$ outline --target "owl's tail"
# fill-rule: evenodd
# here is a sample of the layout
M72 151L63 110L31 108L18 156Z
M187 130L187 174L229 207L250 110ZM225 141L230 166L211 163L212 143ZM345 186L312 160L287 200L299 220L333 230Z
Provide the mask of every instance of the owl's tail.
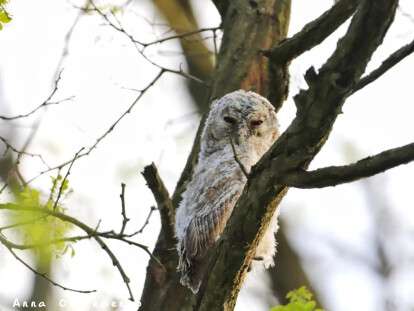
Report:
M201 269L202 263L189 257L183 245L179 245L179 261L177 269L181 275L180 279L180 283L184 286L188 287L194 294L198 293L201 283L203 275L203 270Z

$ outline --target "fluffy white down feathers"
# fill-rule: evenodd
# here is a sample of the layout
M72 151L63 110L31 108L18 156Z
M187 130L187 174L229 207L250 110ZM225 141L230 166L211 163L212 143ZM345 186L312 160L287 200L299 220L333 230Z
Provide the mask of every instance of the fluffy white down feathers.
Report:
M190 288L194 293L198 291L203 274L203 260L209 248L211 248L220 236L247 181L240 164L236 162L236 157L248 173L251 169L279 136L277 119L273 106L263 97L253 92L239 90L228 94L213 102L202 133L199 158L192 178L182 196L182 200L177 211L175 230L178 241L177 248L179 256L179 262L178 269L181 274L181 283ZM275 233L278 229L276 213L269 227L258 246L255 257L258 261L254 264L266 267L273 265L273 258L276 248Z

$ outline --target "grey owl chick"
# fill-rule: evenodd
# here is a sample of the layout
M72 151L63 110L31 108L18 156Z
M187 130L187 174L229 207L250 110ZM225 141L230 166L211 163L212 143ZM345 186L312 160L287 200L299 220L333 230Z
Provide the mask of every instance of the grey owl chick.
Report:
M181 274L181 283L191 289L194 293L198 292L203 274L202 268L204 256L219 238L246 183L247 179L240 164L236 162L236 157L248 173L251 169L279 136L277 119L274 108L265 98L253 92L239 90L228 94L213 102L202 133L198 160L192 179L188 184L178 208L176 216L175 232L178 240L177 248L179 256L178 270ZM273 256L275 252L276 244L274 235L278 228L277 219L277 214L275 214L269 227L257 249L255 258L261 260L256 263L267 268L273 264Z

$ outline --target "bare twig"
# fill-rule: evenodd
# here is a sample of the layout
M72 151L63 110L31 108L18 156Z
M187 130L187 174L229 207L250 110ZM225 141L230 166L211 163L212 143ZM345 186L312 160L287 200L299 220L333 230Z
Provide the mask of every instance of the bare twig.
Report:
M311 171L296 172L288 174L282 179L282 182L289 186L300 188L319 188L331 186L335 186L341 184L354 181L362 178L372 176L402 164L406 164L414 160L414 143L412 143L401 147L388 150L380 153L374 156L368 157L353 164L342 166L335 166L327 167Z
M15 253L13 249L15 245L15 244L10 242L6 239L0 233L0 241L8 250L15 258L17 260L25 266L31 271L35 274L43 278L55 286L60 288L64 290L80 293L84 293L86 294L96 292L96 290L79 290L67 287L60 284L51 279L46 273L39 272L28 264Z
M105 238L117 240L121 241L130 245L137 246L137 247L142 249L156 262L162 267L163 267L163 265L156 256L153 255L150 250L149 247L143 244L133 241L129 239L125 238L126 236L115 235L111 234L101 234L100 236L104 237Z
M144 51L147 46L152 45L159 42L155 41L149 43L145 43L141 41L136 39L124 29L122 25L118 19L114 15L113 17L117 20L118 25L112 22L108 15L103 12L96 6L92 0L91 0L91 4L93 8L108 24L112 28L124 35L133 43L135 48L139 54L147 61L151 64L164 72L167 72L179 75L183 77L194 81L207 86L206 82L205 82L190 74L185 72L181 68L178 70L169 68L160 65L156 63L152 60L146 55L145 55Z
M128 218L126 214L125 201L125 189L126 185L123 183L121 183L121 192L120 196L121 202L121 212L123 220L122 221L122 226L120 231L120 235L123 235L127 224L130 219Z
M69 167L61 183L56 199L53 206L53 210L56 210L56 208L63 192L64 187L68 177L69 177L72 167L79 155L82 151L84 148L82 147L75 155L72 161L71 162Z
M218 27L198 28L200 29L196 30L187 32L179 34L173 35L160 39L145 43L142 45L145 47L165 42L171 40L176 39L180 39L195 35L201 33L210 31L214 33L212 34L215 35L217 30L221 29L220 26Z
M22 250L36 249L56 244L68 242L76 242L81 240L90 239L94 236L89 235L81 236L76 236L63 238L53 239L46 241L38 243L30 244L18 244L10 241L0 234L0 242L5 245L13 249Z
M243 164L238 157L234 144L233 140L232 139L230 135L229 138L231 146L235 161L236 161L240 168L247 180L249 178L249 174Z
M19 158L22 156L26 156L30 157L37 158L47 167L50 168L50 167L44 159L42 155L40 154L30 153L23 150L20 150L15 147L7 140L4 137L0 136L0 140L6 147L4 154L6 154L8 150L10 150L15 153L16 153Z
M131 234L126 235L124 236L131 237L132 237L138 234L141 234L147 226L149 223L149 221L154 211L158 209L154 206L152 206L151 205L150 210L143 224L140 228L140 229L135 232L134 232Z
M121 121L124 117L130 113L139 101L144 95L161 77L165 72L164 70L160 70L159 72L143 89L139 90L139 94L133 101L130 105L109 127L102 135L98 137L94 144L87 148L86 151L81 152L76 158L79 159L89 155L93 150L97 148L98 144L111 133L114 129ZM73 158L64 162L56 166L50 168L41 172L29 180L28 180L27 184L28 184L37 178L49 172L57 170L62 168L68 165L72 162Z
M57 105L67 101L71 100L75 97L69 97L58 101L52 102L51 100L52 98L58 90L59 83L61 79L61 77L62 71L61 71L58 76L54 84L54 87L52 91L43 103L39 105L35 108L27 113L9 117L0 115L0 119L7 121L11 121L14 120L28 117L35 113L39 110L47 106L53 105Z
M119 261L115 255L103 240L103 238L107 238L116 239L127 243L132 244L142 249L153 258L155 257L151 253L146 246L129 240L123 239L118 236L110 235L107 233L103 233L100 235L92 228L75 218L57 211L44 208L39 208L23 207L13 204L0 204L0 210L3 209L17 211L25 211L36 212L40 214L49 215L59 219L64 222L68 222L83 230L86 234L92 237L101 247L107 254L110 258L113 264L119 272L128 290L131 302L135 300L131 289L129 284L130 280L122 266Z
M76 27L81 19L85 14L90 2L89 0L86 0L83 6L83 9L79 11L74 20L72 24L65 35L64 40L64 46L56 68L55 76L59 76L62 65L67 57L69 53L69 45L73 34Z

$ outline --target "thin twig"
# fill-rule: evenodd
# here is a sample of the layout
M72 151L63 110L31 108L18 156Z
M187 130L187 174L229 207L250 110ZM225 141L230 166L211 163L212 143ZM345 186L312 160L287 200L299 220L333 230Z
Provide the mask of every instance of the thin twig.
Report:
M72 24L65 35L64 40L64 46L60 57L58 63L56 67L55 76L58 76L61 69L62 65L69 54L69 45L73 34L76 27L80 21L82 17L86 14L86 9L88 8L90 0L86 0L83 6L84 10L79 10L79 11L74 20Z
M62 221L70 223L83 230L88 235L84 236L79 236L57 239L45 242L45 243L29 245L23 245L13 244L14 247L20 249L28 249L52 244L62 242L74 242L80 240L93 238L109 256L113 264L119 272L128 290L130 296L129 300L134 301L134 298L129 283L130 281L119 261L115 255L103 240L104 239L111 239L120 241L137 247L143 250L156 262L162 267L164 267L157 257L153 255L149 249L149 247L143 244L127 239L128 235L117 234L112 231L102 232L97 232L98 226L92 228L75 218L55 210L53 210L42 208L22 207L15 204L0 204L0 210L26 211L31 212L35 212L56 218ZM0 242L4 243L1 239ZM9 241L9 246L11 245Z
M63 192L63 190L65 186L65 184L69 176L73 165L78 157L78 156L82 151L84 148L83 146L75 155L72 161L71 162L69 167L61 183L56 199L53 206L53 210L56 210L57 206Z
M13 249L21 250L25 250L41 248L55 244L63 243L68 242L76 242L81 240L90 239L94 237L92 235L78 236L77 236L62 238L53 239L46 241L38 243L30 244L18 244L10 241L0 234L0 241L1 243L6 245Z
M61 70L54 84L54 87L52 91L49 95L46 100L45 100L39 105L37 107L26 113L13 116L9 117L0 115L0 119L7 121L10 121L28 117L35 113L39 110L47 106L56 105L60 104L67 101L71 100L75 97L69 97L58 101L52 102L51 100L52 98L58 90L59 84L63 70Z
M67 291L70 291L80 293L84 293L86 294L96 292L96 290L79 290L67 287L60 284L56 282L49 277L48 277L46 273L39 272L28 264L22 259L14 252L13 247L10 247L10 245L7 239L5 239L0 233L0 241L8 250L15 258L17 260L25 266L31 271L35 274L43 278L55 286Z
M124 236L131 237L132 237L138 234L141 234L147 226L149 223L149 221L154 211L158 209L154 206L152 206L151 205L150 210L143 224L140 229L135 232L134 232L131 234L126 235Z
M156 63L147 56L144 52L145 49L148 44L143 42L136 39L124 29L122 25L118 19L114 15L113 17L117 20L118 25L112 22L109 17L96 6L92 0L91 0L91 4L96 12L107 22L109 26L126 36L133 44L139 55L143 57L147 61L154 66L163 71L179 75L185 78L192 80L208 87L209 87L207 83L192 75L181 70L181 68L178 70L165 67L160 65ZM154 45L156 43L154 40Z
M18 211L25 211L36 212L42 214L49 215L59 219L65 222L68 222L83 230L86 234L90 235L101 247L107 254L110 258L112 263L118 270L128 290L131 302L135 300L131 289L129 284L130 280L122 266L116 256L103 240L103 237L107 237L106 233L101 236L97 235L95 230L84 223L75 218L57 211L44 208L21 207L15 204L0 204L0 210L2 209ZM134 243L133 245L141 248L148 254L153 258L155 257L151 253L146 246L128 240L124 240L117 237L108 237L108 238L115 238L130 244Z
M125 116L131 112L135 106L144 95L161 77L165 72L164 70L160 70L158 74L148 83L146 87L145 87L139 91L139 95L135 98L128 108L116 119L102 135L98 137L94 144L87 148L87 150L79 154L77 158L78 159L82 158L89 155L93 150L97 148L98 144L105 138L109 135ZM72 162L73 158L64 162L58 165L45 170L40 172L40 173L28 180L26 184L28 184L39 177L49 172L57 170L62 168L68 165Z
M235 160L239 166L241 170L247 179L249 178L249 174L246 169L245 167L238 157L233 141L231 137L232 136L229 136L230 144L231 144L232 150L234 157Z
M30 153L23 150L20 150L15 147L9 142L4 137L0 136L0 141L6 146L6 150L5 150L3 155L5 155L6 154L8 150L10 150L18 155L22 155L30 157L37 158L47 167L50 168L50 167L44 159L42 155L40 154Z
M215 36L216 31L222 28L218 27L209 27L207 28L201 28L197 30L187 32L179 34L173 35L157 40L151 41L153 42L143 43L144 47L146 47L157 44L161 43L174 39L180 39L197 34L204 32L212 31Z
M125 189L126 185L123 183L121 183L121 192L120 196L121 202L121 212L123 220L122 221L122 226L120 231L120 235L124 235L124 234L126 227L127 224L130 219L128 218L126 214L125 201Z

